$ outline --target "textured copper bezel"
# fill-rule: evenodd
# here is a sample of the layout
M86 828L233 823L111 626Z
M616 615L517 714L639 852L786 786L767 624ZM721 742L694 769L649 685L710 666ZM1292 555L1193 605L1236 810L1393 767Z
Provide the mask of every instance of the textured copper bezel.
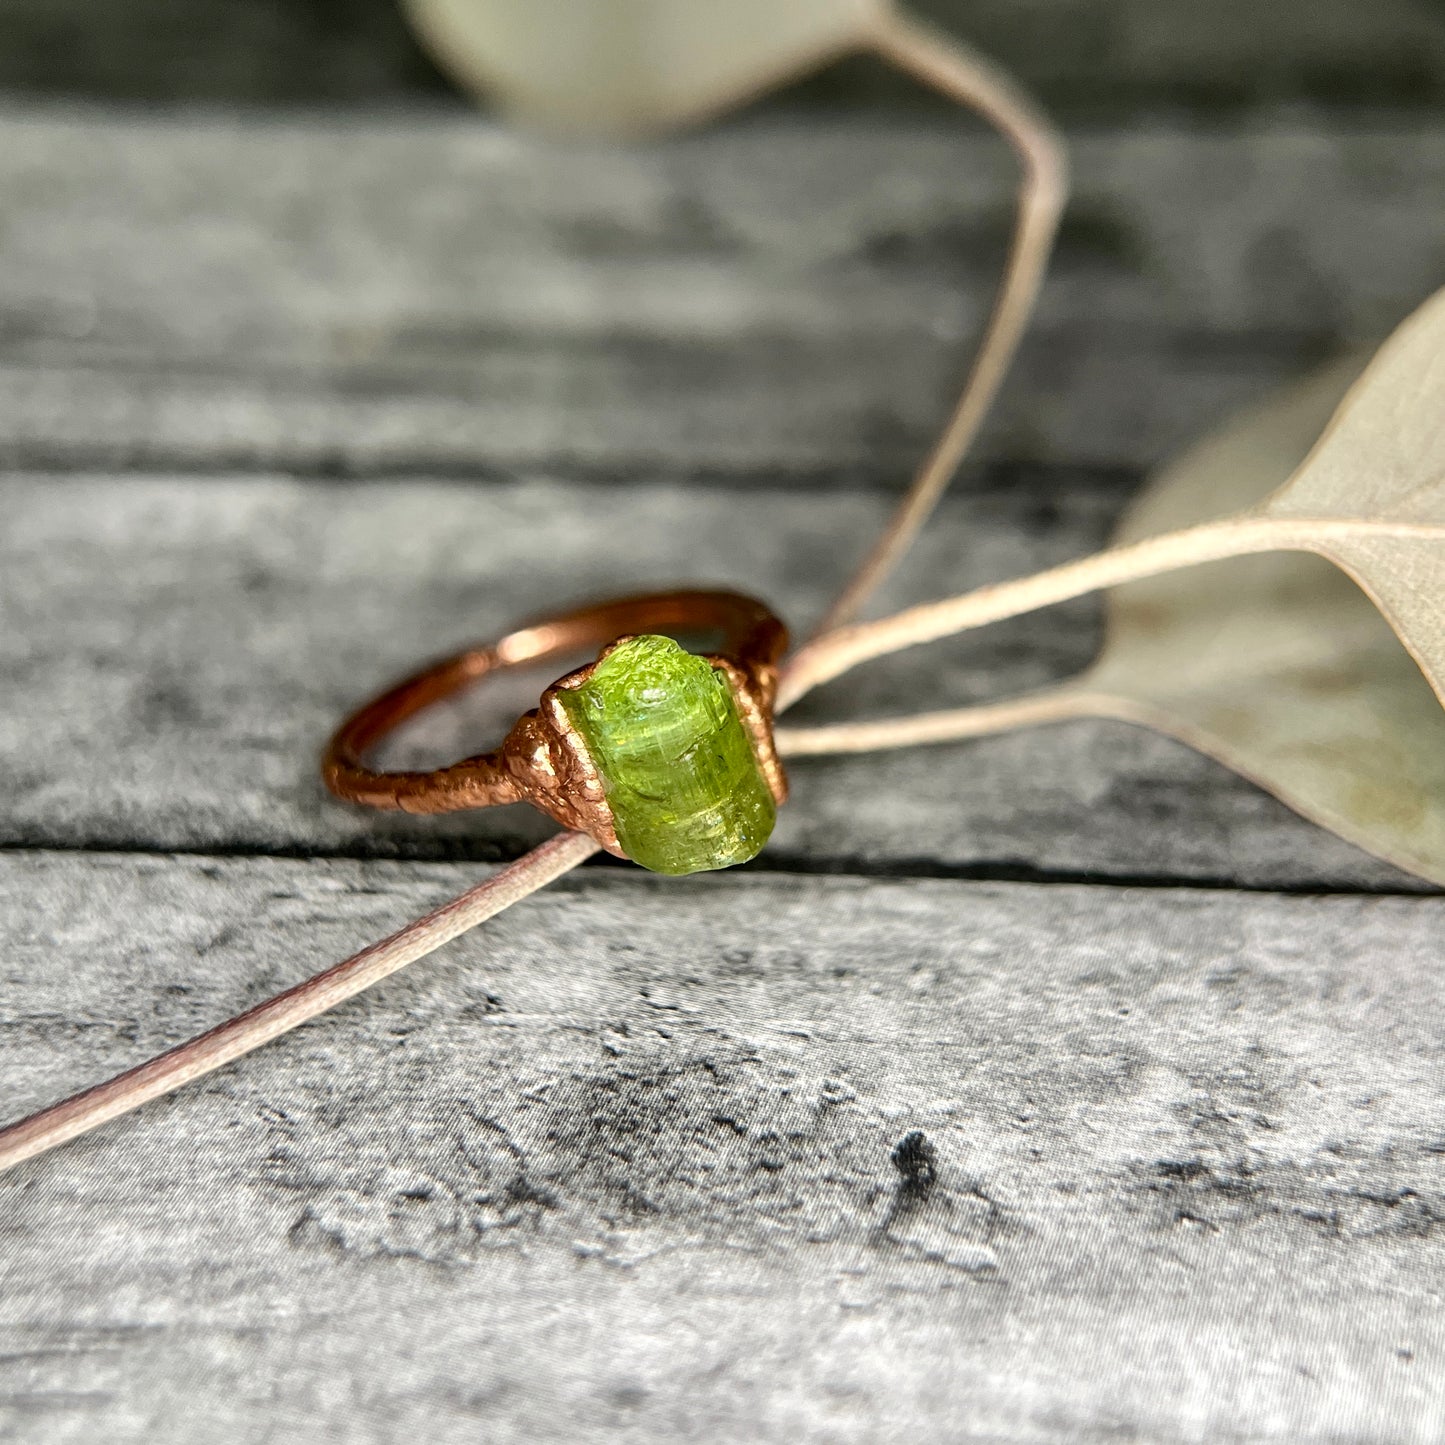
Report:
M596 660L556 680L543 693L537 714L528 714L517 727L534 718L537 743L528 751L523 735L509 741L504 750L520 759L526 756L525 775L532 801L564 825L588 832L619 858L627 856L618 844L613 816L606 799L605 787L583 736L577 731L558 694L585 686L599 664L617 647L638 635L626 633L606 646ZM759 686L752 673L727 656L704 653L705 660L725 676L758 767L777 805L786 802L787 779L774 746L768 688ZM775 688L776 669L769 667L770 681Z

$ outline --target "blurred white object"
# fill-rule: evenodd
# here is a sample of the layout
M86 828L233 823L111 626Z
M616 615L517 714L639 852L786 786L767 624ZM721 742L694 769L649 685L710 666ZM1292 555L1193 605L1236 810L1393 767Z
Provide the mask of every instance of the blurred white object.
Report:
M663 128L722 110L867 42L885 0L402 0L403 8L434 57L459 83L491 100L527 123L577 133L624 134Z

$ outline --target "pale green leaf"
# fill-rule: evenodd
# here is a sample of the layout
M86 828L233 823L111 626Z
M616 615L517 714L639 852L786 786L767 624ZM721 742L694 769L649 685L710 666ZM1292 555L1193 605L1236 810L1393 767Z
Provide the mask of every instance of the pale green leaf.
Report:
M1322 558L1289 550L1222 560L1125 584L1110 591L1106 643L1098 663L1075 685L1084 709L1129 718L1175 735L1251 778L1301 812L1368 850L1423 876L1445 884L1445 712L1411 657L1371 602L1347 576ZM1131 509L1116 540L1129 543L1239 512L1267 498L1306 456L1359 368L1358 364L1331 369L1202 444L1164 471ZM1300 501L1314 467L1334 455L1328 442L1269 508ZM1369 471L1356 471L1363 494ZM1436 616L1445 593L1436 585Z
M624 133L662 128L724 109L862 43L883 0L404 0L404 9L440 64L459 82L531 124L579 133Z
M833 633L804 650L785 683L795 696L865 660L1107 586L1108 624L1102 656L1083 676L1041 694L952 712L780 732L780 744L791 755L910 745L1089 715L1118 717L1171 733L1246 775L1304 814L1381 857L1445 885L1445 307L1444 291L1398 328L1355 382L1360 365L1335 367L1204 442L1161 473L1130 510L1112 548L1093 557Z

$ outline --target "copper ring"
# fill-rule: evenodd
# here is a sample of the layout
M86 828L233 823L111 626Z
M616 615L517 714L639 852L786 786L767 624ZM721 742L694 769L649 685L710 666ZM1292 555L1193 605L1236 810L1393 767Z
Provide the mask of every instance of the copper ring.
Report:
M567 828L589 834L609 852L624 858L599 776L557 697L558 691L579 685L591 675L595 661L561 678L543 691L540 706L520 717L499 748L432 771L376 771L365 765L364 756L406 720L499 670L531 665L586 649L605 649L630 636L646 633L722 633L719 651L703 655L727 676L760 769L777 803L786 800L786 780L772 740L772 716L780 660L788 641L786 627L764 604L740 594L724 591L674 591L613 600L538 621L494 642L438 661L393 686L349 716L330 740L321 763L324 782L337 797L372 807L428 814L528 802Z

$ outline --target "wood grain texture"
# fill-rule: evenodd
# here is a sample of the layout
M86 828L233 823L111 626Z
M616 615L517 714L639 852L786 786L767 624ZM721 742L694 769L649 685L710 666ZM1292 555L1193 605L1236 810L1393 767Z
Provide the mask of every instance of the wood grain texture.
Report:
M910 1439L1044 1445L1427 1445L1445 1384L1439 1289L1445 1196L1444 1015L1436 979L1442 902L1173 742L1101 722L910 754L801 763L764 867L684 881L592 866L203 1085L0 1178L0 1439L32 1445L751 1440L847 1445ZM380 818L328 801L313 769L340 714L396 671L562 602L686 580L754 589L805 630L870 535L948 401L1002 252L1011 178L998 152L947 129L756 125L626 154L553 150L460 116L310 120L0 115L0 1095L9 1119L170 1046L415 918L548 830L523 809L441 819ZM1081 192L1039 331L985 448L884 605L1026 572L1098 546L1148 463L1341 338L1381 331L1437 283L1445 129L1362 132L1269 125L1206 136L1161 126L1078 137ZM1032 688L1088 661L1098 610L1087 601L870 668L808 701L799 721L950 704ZM411 759L470 751L536 698L537 677L434 720L398 750ZM272 43L314 11L266 11L277 87L291 74ZM1076 886L1075 878L1210 883L1211 888ZM227 0L205 22L220 34L246 11Z
M567 881L202 1087L0 1179L0 1434L34 1445L95 1439L194 1441L202 1392L207 1440L878 1440L912 1438L1061 1442L1433 1441L1445 1364L1438 1295L1445 1213L1445 1098L1437 1065L1445 1030L1436 981L1442 902L727 875L683 881L596 871ZM477 875L462 866L10 855L0 860L6 1109L23 1109L176 1040L458 890Z
M716 134L671 147L611 153L552 149L471 121L196 123L27 113L0 118L0 183L13 201L0 242L0 453L62 475L4 481L1 840L12 845L510 854L540 835L527 813L422 823L350 812L322 799L311 762L334 718L392 672L562 601L677 580L733 582L770 596L799 628L816 616L942 413L1004 233L1010 175L996 148L942 131L784 126ZM1380 324L1427 286L1445 131L1326 136L1278 127L1208 139L1173 130L1080 138L1082 189L1033 360L1025 362L991 449L889 600L901 603L1056 562L1100 544L1144 463L1331 337ZM1169 877L1284 886L1399 886L1403 882L1177 745L1109 724L1078 726L902 758L805 763L773 858L798 866ZM863 673L813 706L815 718L960 702L1031 688L1086 662L1098 639L1088 603ZM368 485L317 485L321 473L374 472ZM64 481L66 470L102 463L127 475ZM285 464L312 483L232 472ZM437 753L488 731L435 733ZM495 722L535 700L517 692L491 712Z
M423 659L487 639L534 615L591 598L683 582L730 585L765 597L801 632L884 513L879 495L565 484L536 476L484 488L422 481L323 485L268 478L133 478L11 478L0 485L7 525L0 537L0 777L0 844L28 846L513 856L552 828L525 807L426 819L353 808L324 795L316 762L327 734L352 706ZM793 796L764 859L772 867L1179 879L1291 887L1424 887L1297 818L1261 792L1179 745L1121 724L1077 723L991 740L872 757L802 760L792 768ZM1111 479L1081 472L1059 491L1054 476L966 490L944 510L888 600L899 603L1038 569L1099 544L1122 495ZM793 716L803 720L875 715L1021 692L1085 665L1098 643L1097 607L1091 599L868 667L820 692ZM449 761L491 745L553 676L524 673L478 692L475 707L444 714L413 737L409 760Z
M0 461L40 467L279 468L313 474L504 476L538 465L598 480L670 477L902 486L951 405L1002 263L1015 179L1003 147L963 125L751 125L644 149L555 148L466 117L376 121L78 118L23 111L0 117L0 191L8 200L0 257ZM1076 192L1036 328L978 454L993 461L1142 468L1347 340L1377 339L1441 282L1439 197L1445 184L1445 127L1366 131L1273 125L1209 134L1156 125L1075 136Z
M1445 98L1445 19L1426 0L1380 0L1366 7L1346 0L1285 1L1265 6L1240 0L1044 0L915 0L915 8L993 53L1064 113L1110 116L1184 106L1213 110L1314 100L1429 105ZM421 54L389 0L209 0L202 18L180 0L109 0L101 7L78 0L0 0L0 88L36 93L131 99L312 103L345 100L362 103L447 95L448 88ZM851 63L782 98L784 103L918 105L919 94L875 66Z

